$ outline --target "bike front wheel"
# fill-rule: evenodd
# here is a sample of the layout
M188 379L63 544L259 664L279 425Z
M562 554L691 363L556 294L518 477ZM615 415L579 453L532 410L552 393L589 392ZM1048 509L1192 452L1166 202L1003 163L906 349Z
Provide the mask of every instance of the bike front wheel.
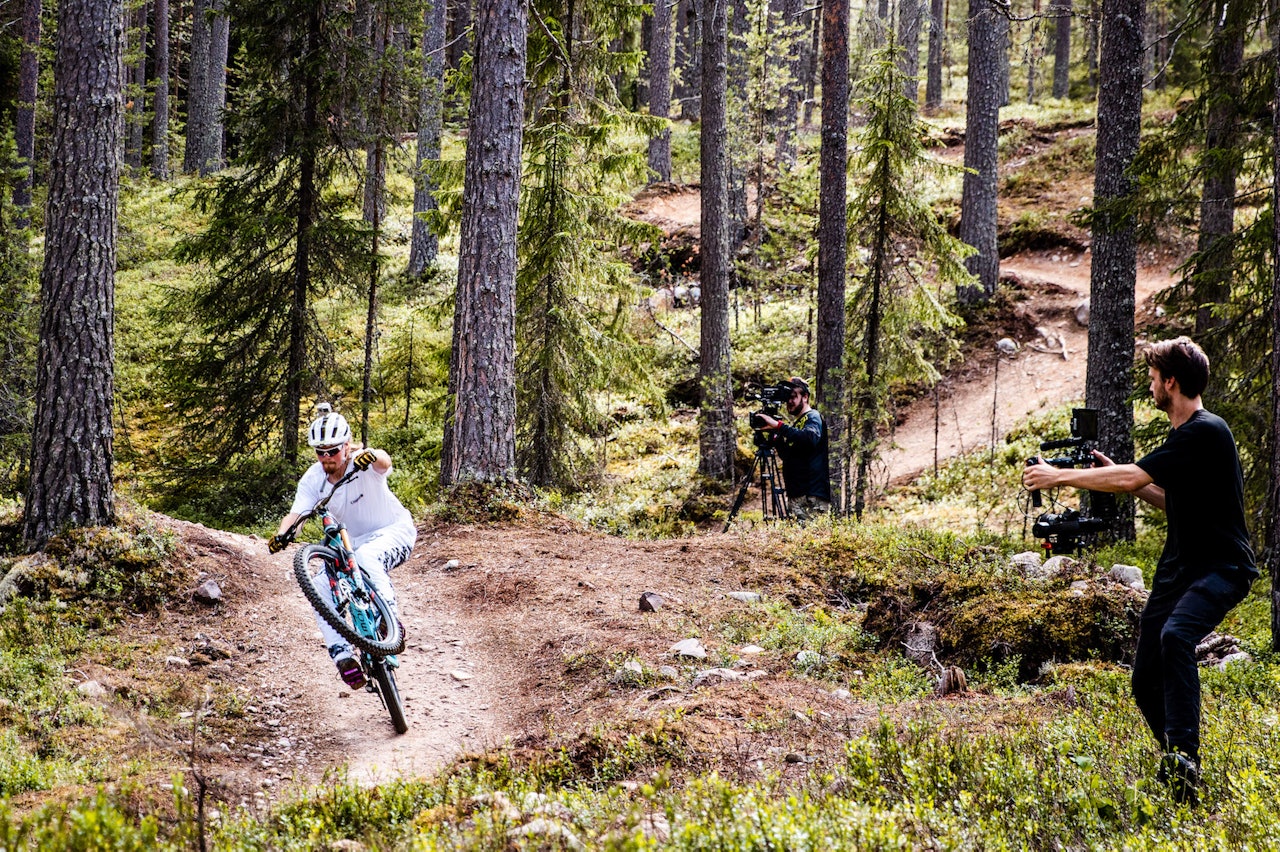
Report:
M406 718L402 699L398 689L393 669L382 660L377 660L370 667L381 698L389 714L397 734L403 734L407 732L409 727Z
M359 649L378 657L401 653L405 646L405 636L400 624L381 597L374 593L367 577L362 577L365 587L370 590L370 598L377 611L378 636L365 636L352 624L350 611L340 613L331 594L320 594L312 583L312 575L322 572L331 574L337 571L339 555L333 548L317 544L309 544L299 549L294 560L295 577L312 607L340 635Z

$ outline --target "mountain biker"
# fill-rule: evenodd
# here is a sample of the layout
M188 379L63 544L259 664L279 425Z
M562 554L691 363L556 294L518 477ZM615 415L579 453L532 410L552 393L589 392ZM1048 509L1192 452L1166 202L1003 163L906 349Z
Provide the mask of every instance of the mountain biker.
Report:
M416 529L412 517L388 487L386 479L393 465L387 451L353 443L350 426L344 417L322 403L320 416L308 427L308 444L315 449L317 460L301 477L290 512L280 523L277 533L269 540L269 550L275 554L289 544L285 534L301 514L308 512L338 480L354 469L357 474L335 493L328 504L329 511L347 530L356 562L367 574L377 595L396 613L395 593L387 572L407 559L416 540ZM365 676L348 643L317 613L316 622L342 680L354 690L365 686ZM312 579L321 596L329 593L326 575L322 572Z

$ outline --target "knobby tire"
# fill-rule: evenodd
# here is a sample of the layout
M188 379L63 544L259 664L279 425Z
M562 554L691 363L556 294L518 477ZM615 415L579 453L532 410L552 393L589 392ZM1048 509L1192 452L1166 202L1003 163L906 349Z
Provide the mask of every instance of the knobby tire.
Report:
M405 636L397 619L392 616L386 604L379 595L373 594L373 600L379 612L385 634L381 641L362 636L335 608L332 597L328 594L320 595L312 584L310 566L313 559L321 560L328 566L336 564L339 555L331 548L318 544L308 544L299 549L295 556L294 565L295 577L308 601L327 623L345 639L361 650L379 657L401 653L405 646ZM372 591L366 575L364 585Z
M407 732L409 727L405 716L403 703L396 683L393 669L385 664L384 660L378 660L370 666L382 700L391 718L395 729L398 734L403 734Z

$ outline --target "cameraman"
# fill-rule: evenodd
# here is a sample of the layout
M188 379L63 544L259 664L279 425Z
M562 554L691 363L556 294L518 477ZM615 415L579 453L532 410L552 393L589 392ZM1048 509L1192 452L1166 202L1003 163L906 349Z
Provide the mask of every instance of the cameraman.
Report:
M775 449L782 462L785 485L791 517L802 522L821 513L830 512L831 506L828 460L828 434L820 413L809 406L810 394L808 383L797 377L792 377L783 384L790 385L791 391L785 405L788 414L795 419L792 426L766 414L761 416L762 431L770 433L768 444Z
M1224 420L1202 408L1201 394L1209 378L1209 362L1203 351L1187 337L1151 344L1144 352L1155 406L1168 415L1172 430L1162 445L1134 464L1117 464L1095 451L1100 467L1062 470L1039 461L1024 470L1023 483L1029 490L1065 486L1098 491L1132 493L1167 513L1168 532L1141 621L1132 674L1132 688L1136 703L1164 752L1157 779L1169 785L1176 801L1196 804L1199 776L1200 684L1194 649L1246 595L1258 573L1245 524L1241 467L1234 437Z

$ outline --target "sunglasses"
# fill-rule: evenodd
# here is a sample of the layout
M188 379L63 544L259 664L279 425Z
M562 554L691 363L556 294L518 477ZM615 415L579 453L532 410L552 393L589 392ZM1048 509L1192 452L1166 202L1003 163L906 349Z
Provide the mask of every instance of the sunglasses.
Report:
M342 446L336 446L338 447L324 448L317 447L315 451L318 457L328 457L337 455L342 450Z

